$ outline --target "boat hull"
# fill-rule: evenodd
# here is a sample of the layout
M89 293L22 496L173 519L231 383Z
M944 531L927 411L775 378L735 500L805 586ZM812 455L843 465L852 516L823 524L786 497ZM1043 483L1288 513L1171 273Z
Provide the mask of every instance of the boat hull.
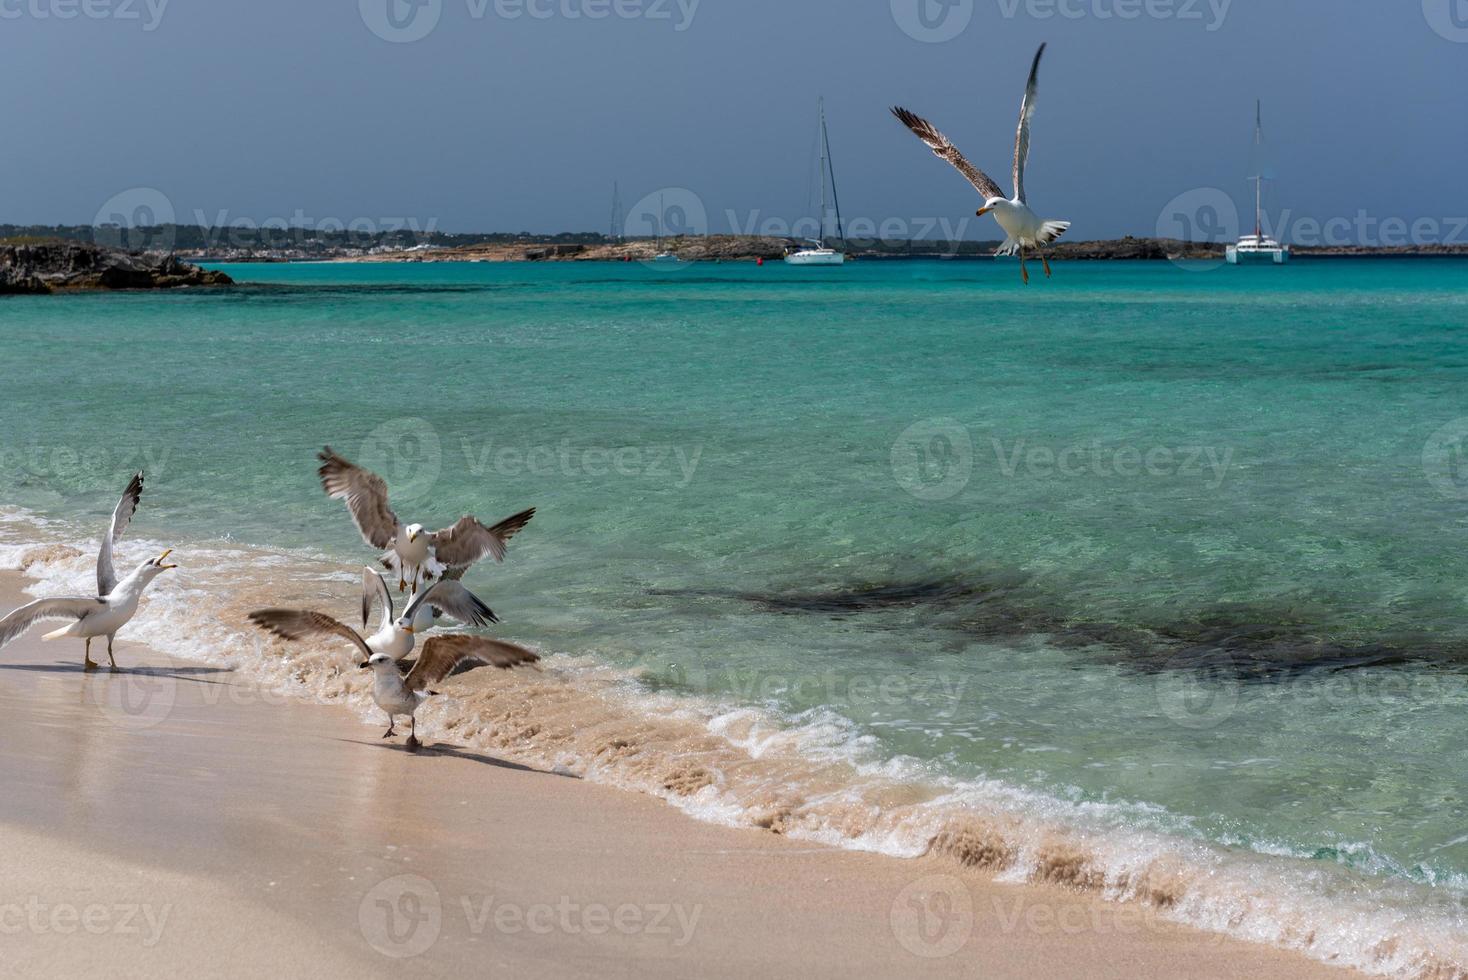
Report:
M1229 246L1226 251L1226 259L1229 265L1248 265L1263 264L1282 265L1287 263L1291 255L1288 247L1253 249L1242 249L1236 246Z
M798 251L784 257L784 262L789 265L802 266L839 266L845 263L845 253L829 249Z

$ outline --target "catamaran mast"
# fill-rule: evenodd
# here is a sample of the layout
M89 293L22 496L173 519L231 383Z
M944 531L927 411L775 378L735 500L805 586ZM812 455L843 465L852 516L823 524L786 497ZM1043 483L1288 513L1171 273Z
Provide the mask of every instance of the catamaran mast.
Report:
M1262 100L1256 100L1256 162L1259 166L1259 173L1255 175L1256 189L1256 238L1262 238L1262 185L1263 179L1262 140Z

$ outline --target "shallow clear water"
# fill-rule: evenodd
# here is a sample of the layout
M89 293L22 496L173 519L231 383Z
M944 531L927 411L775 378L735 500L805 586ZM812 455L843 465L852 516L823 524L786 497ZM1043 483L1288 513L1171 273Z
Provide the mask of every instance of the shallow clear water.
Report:
M149 472L138 535L217 548L216 540L333 557L347 573L370 558L340 505L321 495L312 458L324 442L386 475L400 516L440 527L464 512L495 519L532 504L540 510L503 565L469 575L516 637L637 673L645 693L761 706L793 726L834 725L835 739L949 785L1001 787L1089 812L1101 824L1295 861L1280 870L1342 869L1382 903L1433 905L1451 927L1468 921L1468 832L1460 822L1468 749L1468 592L1460 569L1468 537L1468 485L1457 473L1468 420L1468 262L1329 260L1268 269L1187 270L1167 263L1068 263L1023 289L1013 265L983 262L858 263L836 271L741 265L257 265L224 267L248 287L219 292L5 299L0 305L0 378L5 394L0 501L93 531L133 468Z

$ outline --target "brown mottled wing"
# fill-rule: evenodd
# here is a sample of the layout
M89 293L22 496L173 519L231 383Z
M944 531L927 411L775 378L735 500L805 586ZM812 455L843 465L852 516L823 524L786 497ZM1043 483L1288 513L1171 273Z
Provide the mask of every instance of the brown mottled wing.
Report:
M935 155L945 160L958 170L985 198L1005 197L1000 188L988 175L971 164L949 140L928 121L901 107L892 107L891 112L930 148Z
M431 540L434 546L434 557L447 568L463 568L488 557L503 562L507 542L533 519L535 508L529 508L506 519L491 527L486 527L472 516L464 516L452 526L432 533Z
M325 614L316 611L272 608L250 612L248 617L256 626L286 640L297 641L312 635L334 636L347 640L362 654L364 660L372 656L372 652L358 633L350 627Z
M55 597L35 600L14 610L0 620L0 647L4 645L23 633L37 621L52 619L81 619L90 614L103 610L107 606L101 599L92 597Z
M390 507L387 486L380 476L354 464L334 452L329 445L317 456L321 462L318 472L324 490L330 498L344 500L355 523L366 542L373 547L385 549L393 543L399 524L398 518Z
M1016 198L1022 203L1026 200L1024 185L1024 170L1029 156L1031 121L1036 104L1038 67L1046 46L1042 43L1036 53L1026 87L1022 103L1017 131L1013 171L1013 180Z
M143 490L144 474L140 470L130 481L114 510L108 532L102 539L96 567L98 596L107 596L117 584L113 561L113 547L121 539L137 508Z
M535 662L541 659L537 653L515 644L486 637L457 634L431 637L424 646L422 654L407 676L405 683L409 690L421 691L449 676L457 666L468 661L474 661L504 669Z

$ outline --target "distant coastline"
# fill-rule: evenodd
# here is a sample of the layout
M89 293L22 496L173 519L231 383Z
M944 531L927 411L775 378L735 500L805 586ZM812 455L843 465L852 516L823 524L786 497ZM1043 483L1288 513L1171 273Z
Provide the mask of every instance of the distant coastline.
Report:
M114 253L198 263L301 262L587 262L646 261L665 251L686 262L776 262L801 243L783 236L713 235L622 239L596 233L533 234L529 233L467 234L405 229L356 232L300 228L214 228L195 225L119 226L21 226L0 224L0 246L81 245ZM1045 250L1048 257L1057 261L1158 260L1223 260L1224 244L1129 236L1117 239L1059 242ZM850 259L865 261L913 259L992 259L999 241L976 241L849 239L844 247ZM1293 246L1296 258L1359 257L1468 257L1468 244L1387 247L1355 245Z
M669 252L684 261L780 261L791 243L786 239L739 236L702 236L664 240L660 243L646 240L592 244L542 242L480 244L456 247L407 249L331 258L339 262L507 262L648 261L660 252ZM1051 260L1099 261L1118 260L1223 260L1225 248L1222 244L1127 236L1119 239L1059 243L1044 250ZM947 259L991 259L1000 242L881 242L870 244L849 243L847 258L861 260ZM1468 257L1468 246L1388 247L1346 246L1295 247L1295 257Z

